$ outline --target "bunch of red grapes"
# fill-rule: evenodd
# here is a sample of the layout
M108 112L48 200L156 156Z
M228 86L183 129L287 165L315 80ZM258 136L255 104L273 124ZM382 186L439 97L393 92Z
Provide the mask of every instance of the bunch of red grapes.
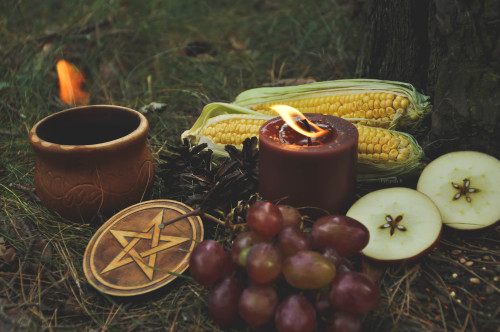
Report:
M220 326L231 325L241 317L246 323L258 330L296 331L305 332L321 327L328 331L361 331L360 315L375 309L380 301L380 291L376 284L364 274L354 271L351 262L345 257L357 253L368 244L369 233L366 227L354 219L341 215L324 216L315 221L309 229L304 229L301 215L297 209L287 205L276 205L266 201L258 201L249 208L246 215L246 220L250 230L239 234L227 252L217 241L206 240L196 245L190 256L190 272L194 280L204 286L210 287L208 299L208 309L211 319Z

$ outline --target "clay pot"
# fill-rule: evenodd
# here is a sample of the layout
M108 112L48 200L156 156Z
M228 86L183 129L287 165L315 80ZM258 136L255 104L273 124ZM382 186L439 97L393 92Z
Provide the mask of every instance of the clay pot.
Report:
M101 105L94 105L71 108L51 115L38 122L30 131L29 142L36 155L34 178L36 192L44 205L50 210L66 218L73 220L90 221L98 215L107 216L144 199L150 190L154 176L154 162L146 142L149 125L147 120L141 113L125 107Z

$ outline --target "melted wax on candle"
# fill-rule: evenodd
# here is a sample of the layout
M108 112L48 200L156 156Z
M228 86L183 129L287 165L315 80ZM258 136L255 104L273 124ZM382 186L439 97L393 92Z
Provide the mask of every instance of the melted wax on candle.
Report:
M278 134L280 143L297 145L302 146L319 146L330 143L334 142L337 136L335 130L328 124L320 122L315 122L316 125L322 129L329 131L323 135L316 138L307 137L298 132L292 128L286 123L280 128ZM303 129L307 131L306 125L300 121L296 123Z

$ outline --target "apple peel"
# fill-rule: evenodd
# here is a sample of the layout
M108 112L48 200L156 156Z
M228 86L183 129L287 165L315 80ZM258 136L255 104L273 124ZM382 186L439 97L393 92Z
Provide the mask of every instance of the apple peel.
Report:
M415 190L401 187L393 187L374 191L362 197L351 206L346 215L357 220L368 228L370 236L367 246L362 250L362 254L373 260L388 263L394 263L414 260L422 256L434 248L439 241L442 229L441 215L437 206L429 197Z
M500 220L500 160L484 153L473 151L459 151L448 153L437 158L427 165L422 172L417 183L417 190L429 196L436 204L440 210L444 224L452 228L468 230L485 228L494 224Z

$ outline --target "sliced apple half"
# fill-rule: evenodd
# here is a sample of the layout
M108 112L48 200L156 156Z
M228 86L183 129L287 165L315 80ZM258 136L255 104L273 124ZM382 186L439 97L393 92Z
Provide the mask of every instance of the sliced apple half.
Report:
M430 251L439 241L442 228L441 216L438 208L430 198L420 192L409 188L395 187L374 191L362 197L351 206L346 215L357 220L368 228L370 235L369 244L361 251L364 255L373 260L390 263L410 261L418 258Z
M434 160L425 167L420 176L417 185L417 190L426 194L435 202L441 212L443 223L450 227L458 229L478 229L490 226L500 220L500 160L484 153L472 151L458 151L443 155Z

